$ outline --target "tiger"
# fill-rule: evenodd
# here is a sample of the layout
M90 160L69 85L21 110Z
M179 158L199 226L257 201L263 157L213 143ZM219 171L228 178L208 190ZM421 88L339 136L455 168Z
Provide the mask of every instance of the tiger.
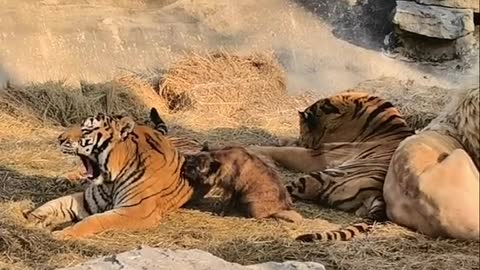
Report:
M401 141L414 134L414 130L408 126L403 117L392 103L379 97L365 93L351 91L338 94L318 100L303 111L299 111L299 137L288 146L249 146L250 150L264 155L270 158L275 162L288 169L308 174L286 185L287 189L293 198L316 203L322 206L353 212L358 216L368 221L363 224L355 225L355 231L348 228L329 236L317 233L303 235L299 236L297 240L305 241L322 240L326 238L334 240L347 240L359 233L369 231L374 221L386 221L385 205L382 193L385 176L393 153Z
M168 135L168 127L157 111L156 108L152 107L149 114L149 119L155 129L163 135L168 137L175 147L176 147L183 153L195 153L200 151L207 142L201 143L198 141L182 136L172 136ZM57 139L59 143L61 151L66 154L74 154L75 145L79 140L81 136L81 125L75 125L59 135ZM86 171L79 169L74 169L59 176L56 183L77 183L77 182L85 184L89 178ZM122 115L113 115L112 117L119 119L123 117Z
M90 178L95 180L94 184L88 186L84 191L65 196L49 201L37 208L23 213L26 220L40 227L56 227L63 224L73 222L74 224L63 229L53 231L54 237L58 239L75 239L89 237L105 231L134 230L149 228L155 226L166 215L175 211L187 202L192 196L194 188L190 182L182 176L181 171L185 158L175 147L172 142L160 132L149 126L138 124L129 116L115 117L100 113L86 118L80 126L81 134L77 143L71 145L70 151L75 153L82 161ZM72 128L65 132L72 134Z

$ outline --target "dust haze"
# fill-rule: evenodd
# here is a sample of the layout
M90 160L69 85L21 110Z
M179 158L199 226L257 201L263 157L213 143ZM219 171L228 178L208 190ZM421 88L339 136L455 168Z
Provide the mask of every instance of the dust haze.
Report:
M124 72L141 72L157 69L165 69L187 51L226 50L243 54L259 51L273 51L287 71L288 88L291 93L308 90L325 93L353 87L364 80L373 80L383 77L394 77L399 80L411 80L424 85L435 85L452 88L478 84L478 65L468 73L448 68L428 67L391 59L366 46L358 46L332 35L332 25L306 10L301 5L290 0L216 0L127 1L101 0L49 0L37 1L19 0L0 0L0 86L8 79L17 83L63 79L71 83L77 83L80 79L95 82L109 79Z

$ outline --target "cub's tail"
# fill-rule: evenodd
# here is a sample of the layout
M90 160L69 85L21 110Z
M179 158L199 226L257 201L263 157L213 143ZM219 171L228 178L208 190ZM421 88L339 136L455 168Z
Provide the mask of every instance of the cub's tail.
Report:
M315 233L305 234L298 236L295 240L303 242L313 242L314 240L325 241L330 240L343 241L347 241L361 234L370 232L373 228L372 224L365 222L357 223L341 229L328 231L319 233Z
M152 106L150 113L150 119L154 125L154 128L158 131L164 135L165 135L168 133L168 129L166 124L162 118L160 116L157 110L153 107Z
M303 219L303 218L299 213L294 210L286 210L279 212L272 215L272 217L284 220L290 222L296 223L300 223Z

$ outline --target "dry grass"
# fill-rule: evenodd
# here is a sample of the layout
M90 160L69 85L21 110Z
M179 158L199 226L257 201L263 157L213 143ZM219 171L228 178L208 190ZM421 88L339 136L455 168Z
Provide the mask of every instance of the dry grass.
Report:
M46 123L50 123L65 126L77 123L86 116L100 112L113 113L127 113L139 119L143 119L146 114L147 109L134 92L130 91L128 87L121 81L113 81L104 83L94 84L81 82L79 89L68 86L63 81L56 81L39 84L34 84L23 87L13 87L0 90L0 105L15 115L20 116L26 112L37 119Z
M197 102L193 109L175 113L168 110L168 105L155 93L160 88L136 75L119 78L112 82L97 85L83 84L81 89L69 88L60 83L49 83L0 91L0 220L0 269L52 269L56 267L69 266L91 258L132 249L140 245L169 248L197 248L208 251L229 261L247 264L273 260L309 260L321 262L329 269L479 269L479 243L430 239L392 224L380 225L372 234L349 242L338 242L303 244L293 241L293 237L302 232L331 229L356 221L355 217L349 214L302 203L296 204L300 212L307 218L304 223L297 226L272 220L261 221L234 217L221 218L211 214L211 200L193 209L183 209L167 217L158 227L147 231L107 233L82 241L56 241L45 231L33 228L23 222L21 211L62 195L72 193L81 187L55 184L56 176L72 168L76 163L76 159L61 154L56 148L55 139L61 129L58 125L67 125L92 112L103 111L126 111L140 119L146 117L146 110L152 106L160 108L173 134L181 134L220 145L235 143L244 144L273 144L279 135L294 136L298 130L295 110L301 109L314 101L314 97L288 97L281 88L276 88L277 97L268 98L268 92L262 93L268 83L259 79L238 88L212 86L219 93L225 92L225 102L214 107ZM220 73L223 77L215 81L233 83L251 75L250 71L237 73ZM233 97L244 106L223 114L229 107L229 93L237 89L244 89ZM191 66L197 75L182 83L194 85L196 79L202 77L216 79L199 73L203 70L210 74L210 68ZM292 180L299 175L282 171L285 181ZM231 65L243 69L239 59L231 56ZM194 56L195 61L212 61L207 57ZM170 73L170 77L163 84L175 82L175 77ZM190 96L201 98L192 92L185 92ZM268 73L263 79L269 81ZM209 86L202 86L205 92ZM251 96L254 92L261 96Z

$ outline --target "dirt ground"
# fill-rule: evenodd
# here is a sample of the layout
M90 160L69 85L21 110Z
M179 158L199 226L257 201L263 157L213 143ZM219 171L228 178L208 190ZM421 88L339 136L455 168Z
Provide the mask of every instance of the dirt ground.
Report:
M385 57L376 51L355 46L331 35L330 26L287 0L246 1L187 1L133 1L45 0L32 3L26 0L0 0L0 88L10 82L14 84L36 83L29 88L32 92L41 88L50 93L63 93L79 91L80 81L108 82L114 77L126 74L147 78L170 67L184 56L185 51L203 51L221 48L241 55L259 51L273 51L285 70L287 98L275 99L265 98L239 107L234 111L221 109L228 107L229 99L220 104L202 104L195 110L174 113L167 110L163 102L148 83L135 85L141 100L128 99L136 106L125 109L140 116L152 106L159 106L172 132L215 144L272 144L281 136L294 136L298 133L296 111L304 108L317 97L359 85L361 89L389 93L406 89L431 91L435 85L445 89L478 85L478 70L460 73L444 66L426 67L419 64L400 62ZM307 219L300 226L269 220L261 221L232 217L221 218L209 213L209 202L195 209L183 209L170 215L156 228L140 232L103 234L84 241L55 241L47 231L32 228L24 222L20 212L54 198L79 190L79 186L55 183L58 175L72 169L78 161L59 152L55 139L66 124L78 118L71 110L86 111L84 103L50 102L50 97L27 104L23 98L17 103L5 103L5 96L0 95L0 269L50 269L74 265L88 259L131 249L141 245L169 248L200 248L229 261L247 264L267 261L300 260L318 261L330 269L479 269L480 243L428 238L392 224L378 225L370 235L347 242L330 242L310 244L298 243L292 240L298 233L337 228L359 220L352 215L303 203L295 203L299 210ZM231 80L221 79L224 84L247 83L240 89L248 89L249 83L261 92L267 88L261 81ZM94 94L84 101L93 104L104 96ZM292 180L299 175L282 171L284 181ZM315 91L312 97L298 97L305 90ZM65 84L43 83L49 80L65 80ZM214 88L219 86L202 82L201 88ZM413 102L402 96L397 102ZM206 106L214 106L216 110L205 111Z

